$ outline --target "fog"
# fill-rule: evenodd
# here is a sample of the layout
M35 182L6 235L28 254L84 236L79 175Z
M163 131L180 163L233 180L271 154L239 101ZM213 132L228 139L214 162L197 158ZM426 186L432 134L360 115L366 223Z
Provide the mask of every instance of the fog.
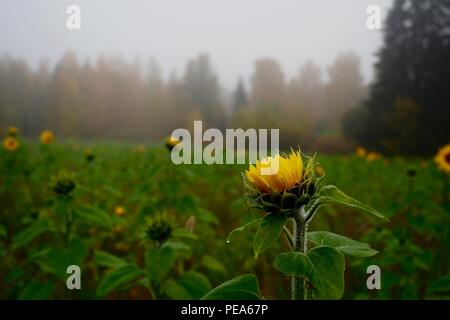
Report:
M383 19L392 4L392 0L351 0L344 1L322 0L309 1L301 0L248 0L244 1L184 0L147 1L131 0L124 1L114 0L77 0L66 1L60 0L17 0L0 2L0 52L23 58L34 68L43 59L48 59L54 64L67 50L73 50L83 61L87 58L94 59L101 54L119 55L130 61L139 58L145 63L151 56L157 60L166 78L173 72L182 73L188 59L200 53L208 53L222 86L232 90L240 76L248 82L256 58L270 57L278 60L288 78L297 73L299 66L311 59L323 69L330 65L338 54L351 51L360 57L364 80L367 84L372 79L375 54L382 44L382 30L370 30L366 27L367 7L372 4L380 6ZM81 7L81 30L67 30L66 25L66 7L72 3Z

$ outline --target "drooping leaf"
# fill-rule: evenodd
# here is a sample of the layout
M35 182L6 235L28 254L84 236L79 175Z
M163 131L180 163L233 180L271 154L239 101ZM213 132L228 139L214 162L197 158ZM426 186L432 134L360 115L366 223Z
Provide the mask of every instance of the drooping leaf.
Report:
M12 242L12 249L14 250L19 248L27 244L32 240L49 229L49 225L48 221L44 219L41 219L26 229L15 235L14 236Z
M103 266L111 268L117 268L126 264L128 263L123 259L116 256L110 253L103 251L99 250L95 250L95 261L99 266Z
M262 300L264 299L259 289L259 285L256 277L252 274L245 274L247 275L242 275L227 281L212 290L204 296L203 296L202 300Z
M450 297L450 274L447 275L436 280L429 285L426 291L428 297L432 298L447 299Z
M49 299L53 293L55 287L53 283L49 281L45 282L33 281L31 281L24 289L20 294L18 298L20 300L42 300Z
M318 231L316 232L308 232L308 239L316 246L329 246L334 248L340 252L345 255L349 255L359 257L370 257L378 253L378 251L374 250L368 244L359 242L349 238L329 232L323 231Z
M50 273L55 275L61 279L67 279L67 267L71 265L77 265L81 267L89 251L89 247L86 242L86 241L79 238L75 238L70 242L68 247L58 247L52 248L44 255L38 258L38 263L41 267L44 272Z
M108 213L101 209L95 206L90 206L85 206L74 211L74 214L77 219L82 222L89 225L98 226L106 228L112 228L112 222L111 218Z
M108 273L102 280L97 288L96 293L97 297L103 297L112 291L132 282L136 280L141 277L145 273L136 266L137 265L131 264L126 264Z
M166 293L171 299L180 300L190 300L199 299L212 289L211 284L207 277L202 274L195 271L189 271L184 273L176 280L171 279L171 280L166 281L165 285L164 285Z
M274 242L278 239L286 222L287 218L283 215L270 213L266 215L263 219L259 227L255 237L254 244L254 250L255 260L262 253L271 247Z
M287 276L305 279L310 286L312 291L312 295L314 299L341 299L344 289L344 277L345 261L343 255L333 248L326 246L320 246L312 249L305 254L298 252L291 252L282 254L277 257L275 261L275 267Z
M172 231L172 236L175 238L182 238L191 239L195 240L198 239L197 234L196 236L193 232L183 228L177 228Z
M237 228L232 231L231 231L226 240L227 243L231 242L231 238L237 233L242 232L247 230L253 226L260 224L263 218L257 218L249 222L244 225Z
M352 198L345 194L334 185L328 185L319 190L320 205L337 204L343 205L363 211L388 221L380 212L365 204L359 201Z
M147 251L145 259L147 269L150 279L154 280L160 283L169 272L175 262L175 255L173 250L169 247L164 247L162 248L153 248Z
M223 263L214 257L209 255L204 255L202 258L201 263L204 267L210 270L225 274L227 272L226 268Z
M198 208L195 212L195 216L197 217L199 221L207 223L216 224L220 223L219 222L219 221L215 214L207 210L202 208Z
M181 256L185 257L189 257L192 255L192 251L190 246L182 242L174 241L166 241L162 246L162 248L168 247L176 253L177 253Z

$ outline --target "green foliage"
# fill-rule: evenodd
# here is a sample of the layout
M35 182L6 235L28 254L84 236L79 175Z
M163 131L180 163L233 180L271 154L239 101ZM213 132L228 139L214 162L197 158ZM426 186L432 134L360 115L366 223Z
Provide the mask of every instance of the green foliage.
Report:
M98 286L96 293L97 297L102 297L106 295L110 292L125 285L129 284L134 281L136 281L139 277L143 276L143 271L139 269L136 265L132 264L127 264L119 267L113 270L105 276Z
M275 267L287 276L294 277L298 277L306 280L313 290L312 295L314 299L340 299L344 291L344 275L345 263L343 255L333 248L326 246L319 246L308 251L306 255L299 252L291 252L278 255L275 261Z
M165 290L168 296L172 299L183 300L187 300L200 299L208 292L212 289L211 284L207 277L200 273L193 271L188 271L180 276L177 280L168 280L165 284Z
M153 248L147 251L146 256L146 266L149 276L149 278L156 281L161 282L168 273L175 262L175 255L173 251L170 247L165 247L160 249L156 248Z
M99 208L94 206L84 206L84 207L74 210L75 216L81 222L90 225L98 226L110 229L112 225L112 221L110 217L106 212Z
M202 299L205 300L260 300L264 299L260 293L258 281L254 275L249 274L245 275L242 275L227 281L223 283L206 294Z
M281 219L270 225L262 225L264 213L246 208L242 192L241 165L199 165L173 166L163 145L149 147L143 152L135 152L135 146L128 144L65 142L48 146L45 152L24 140L22 151L13 170L8 159L0 157L0 169L5 180L0 182L0 238L1 276L0 297L7 299L67 299L115 298L120 299L197 299L208 294L211 288L223 288L220 284L240 274L254 274L238 281L234 280L212 298L217 299L262 298L256 276L266 299L289 299L287 276L280 275L273 266L276 254L290 250L281 227L292 230L292 224ZM450 243L448 203L444 201L444 193L449 191L441 174L430 160L407 158L385 158L372 162L350 156L318 154L317 158L326 171L323 184L336 184L342 190L383 213L391 222L386 223L380 219L366 219L376 216L353 214L358 205L330 188L324 195L327 205L320 208L309 225L308 242L311 251L320 246L331 247L346 258L344 299L447 299L449 285L445 277L448 273ZM145 219L162 210L166 212L173 233L164 243L156 243L145 236ZM67 169L76 174L77 186L69 199L56 198L49 183L53 174ZM82 291L66 291L67 265L80 265L82 277ZM367 278L366 267L373 264L381 266L382 289L368 291L365 285ZM334 285L320 290L310 286L309 298L338 297L339 286L336 280L329 280ZM97 157L87 165L83 152L89 146ZM124 215L115 215L117 205L126 208ZM417 174L412 178L406 171L413 166ZM256 242L259 260L254 260ZM261 224L261 229L257 242L255 236ZM332 257L323 255L325 262Z
M335 186L329 185L322 188L321 189L318 195L319 199L319 206L327 205L332 204L337 204L346 206L354 208L368 213L380 218L385 219L381 213L367 205L346 195Z
M366 257L371 257L379 252L371 248L368 244L359 242L340 235L334 234L330 232L322 231L316 231L314 232L309 232L307 238L316 246L328 246L332 247L344 255L348 255L352 256L365 258Z
M254 253L255 259L262 253L271 247L272 245L279 237L287 220L285 216L271 213L265 216L261 222L256 234L254 244Z

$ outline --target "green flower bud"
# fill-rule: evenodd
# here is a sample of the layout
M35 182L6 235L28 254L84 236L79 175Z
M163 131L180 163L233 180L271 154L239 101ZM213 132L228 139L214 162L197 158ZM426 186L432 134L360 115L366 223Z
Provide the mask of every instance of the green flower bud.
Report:
M76 183L74 177L72 173L62 172L60 172L60 173L52 178L51 185L53 191L56 195L60 196L69 197L73 191L76 187Z

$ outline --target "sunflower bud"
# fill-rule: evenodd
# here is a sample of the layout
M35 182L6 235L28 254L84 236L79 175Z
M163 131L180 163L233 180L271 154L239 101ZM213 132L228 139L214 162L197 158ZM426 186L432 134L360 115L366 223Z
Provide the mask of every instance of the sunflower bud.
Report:
M12 126L10 127L9 127L7 131L7 135L10 137L16 137L18 134L18 129L16 127Z
M146 234L148 238L157 242L161 244L168 240L172 233L172 228L171 224L167 221L165 213L156 213L147 220L148 223L146 231Z
M76 185L73 174L71 173L66 172L62 172L52 178L51 185L53 191L56 195L64 197L69 197L73 191L76 187Z
M87 149L84 151L84 155L86 162L90 163L94 161L95 160L95 156L92 151L91 149Z
M267 212L284 214L290 216L301 207L309 203L318 190L320 181L324 173L322 168L322 175L318 176L316 168L317 164L312 157L304 164L300 152L292 152L288 155L282 156L278 155L262 161L258 161L255 166L251 165L244 175L244 180L247 203L251 207L261 209ZM261 175L261 169L271 165L273 161L278 161L278 170L275 174L269 175Z

